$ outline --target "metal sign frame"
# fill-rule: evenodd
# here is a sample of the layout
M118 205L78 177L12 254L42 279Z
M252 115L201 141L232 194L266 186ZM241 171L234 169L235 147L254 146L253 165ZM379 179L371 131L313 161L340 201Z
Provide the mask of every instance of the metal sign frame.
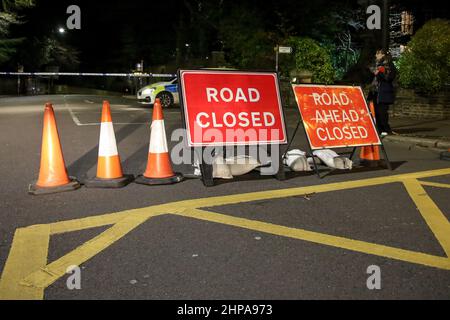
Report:
M231 146L236 146L267 145L278 145L287 143L287 133L285 121L285 116L283 110L279 80L277 74L273 72L256 72L234 71L228 71L216 70L212 71L208 70L180 70L179 73L178 78L180 90L180 103L182 100L183 114L185 117L185 121L188 137L187 135L189 147ZM219 74L251 75L267 75L274 76L278 100L279 114L281 118L281 124L284 136L283 139L275 141L260 141L238 142L229 142L207 143L195 143L191 138L190 133L189 120L188 122L189 115L183 79L183 73L190 73L188 72L199 74L212 74L210 73Z
M292 86L298 109L303 120L302 110L300 106L297 95L295 93L295 87L306 87L329 88L357 88L360 92L364 102L364 106L368 115L370 115L370 120L375 132L377 133L378 143L374 144L346 144L337 146L323 147L313 147L309 136L307 132L307 138L309 143L312 150L317 150L335 148L345 148L354 147L371 146L369 145L375 146L379 146L382 144L381 139L378 134L375 123L372 117L361 87L357 86L330 85L323 85L297 84L293 84Z
M188 143L186 143L187 148L192 148L196 153L198 148L201 149L201 155L198 155L200 162L200 168L202 176L202 181L205 187L211 187L215 185L213 174L213 168L212 164L207 164L204 160L203 156L206 148L217 147L223 147L224 156L226 153L226 147L253 146L261 147L264 146L268 146L278 149L278 162L279 164L277 172L275 175L276 179L282 181L286 179L283 162L283 156L281 150L281 145L285 145L289 143L287 128L285 122L285 115L281 95L279 77L277 73L264 71L259 72L257 71L249 71L247 72L243 70L236 71L232 71L224 69L204 70L206 69L179 69L177 73L179 86L180 104L182 123L187 136L188 134L188 124L186 120L187 118L185 112L185 90L182 79L182 73L189 71L215 73L225 73L252 74L274 74L276 78L276 85L279 102L282 124L285 135L285 140L278 143L264 144L235 144L237 143L202 146L193 146Z
M352 160L358 148L365 147L372 147L379 146L381 149L388 169L392 171L393 169L384 146L382 139L381 139L377 130L375 132L379 140L379 144L364 144L335 146L329 147L316 148L312 148L311 142L308 133L305 128L302 114L300 105L296 94L295 93L295 87L301 86L305 87L309 87L348 88L350 87L359 89L363 98L365 107L370 117L373 126L376 129L375 121L374 121L372 113L370 111L362 90L360 86L331 85L329 86L325 85L305 84L293 84L292 87L300 117L293 134L288 145L287 149L288 151L301 125L305 134L308 148L307 153L307 157L315 157L313 151L319 150L332 149L340 149L353 148L351 152L348 152L350 161ZM314 166L314 170L320 180L327 175L338 169L332 169L327 172L324 176L321 176L316 161L313 161Z

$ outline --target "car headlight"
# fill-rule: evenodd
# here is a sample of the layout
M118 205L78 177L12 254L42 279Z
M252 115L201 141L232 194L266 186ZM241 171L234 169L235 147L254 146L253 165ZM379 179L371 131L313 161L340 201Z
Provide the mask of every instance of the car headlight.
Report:
M155 90L155 88L148 88L144 90L143 90L141 94L144 95L149 95L153 94L153 93Z

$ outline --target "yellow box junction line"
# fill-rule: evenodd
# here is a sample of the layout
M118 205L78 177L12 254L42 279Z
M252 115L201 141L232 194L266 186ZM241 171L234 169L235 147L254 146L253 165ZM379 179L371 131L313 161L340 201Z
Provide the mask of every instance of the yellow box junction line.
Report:
M450 184L437 183L417 180L439 176L450 175L450 168L444 169L337 183L233 195L189 200L79 219L32 226L16 229L10 252L0 279L0 299L43 299L45 289L66 274L67 268L74 265L80 266L121 239L143 223L154 217L169 214L221 224L314 243L397 260L446 270L450 270L450 223L445 216L426 192L423 186L442 188L450 188ZM443 257L341 237L221 214L211 212L201 209L264 200L277 199L316 193L321 193L382 185L392 183L402 183L416 205L424 219L447 255ZM52 235L83 230L110 225L108 229L57 260L50 263L47 260L49 242Z

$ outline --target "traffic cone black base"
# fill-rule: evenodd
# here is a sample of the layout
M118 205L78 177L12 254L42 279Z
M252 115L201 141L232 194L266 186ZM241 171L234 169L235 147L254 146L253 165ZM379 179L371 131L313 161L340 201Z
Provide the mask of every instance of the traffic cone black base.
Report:
M132 175L128 175L124 174L123 177L115 179L103 179L95 177L95 178L90 179L85 182L85 186L88 188L122 188L133 182L134 178L134 176Z
M41 195L58 193L71 191L79 189L81 186L79 182L74 178L73 177L69 177L71 181L67 184L61 186L53 187L40 187L35 184L30 184L28 189L28 193L31 195Z
M375 167L379 167L381 166L383 162L380 160L368 160L362 159L359 161L359 165L365 167L373 168Z
M165 178L148 178L142 175L140 175L135 179L135 183L145 185L168 185L178 183L183 181L184 180L184 176L180 173L175 173L175 175L171 177Z
M441 160L445 160L450 161L450 151L444 151L446 152L442 152L440 156L440 158Z

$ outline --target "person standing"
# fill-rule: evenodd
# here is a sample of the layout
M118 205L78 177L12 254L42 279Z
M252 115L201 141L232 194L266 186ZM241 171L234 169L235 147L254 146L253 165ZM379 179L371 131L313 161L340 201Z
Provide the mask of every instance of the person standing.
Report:
M393 83L395 79L397 72L391 58L390 54L383 49L378 49L375 56L376 60L376 67L372 70L375 76L372 85L372 91L368 99L374 101L377 128L381 136L384 136L394 134L389 124L389 107L395 102L395 93Z

